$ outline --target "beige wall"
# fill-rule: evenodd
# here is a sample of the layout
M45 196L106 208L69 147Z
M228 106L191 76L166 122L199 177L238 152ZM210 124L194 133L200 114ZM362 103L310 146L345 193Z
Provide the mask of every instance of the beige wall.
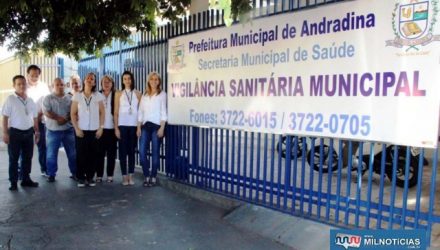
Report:
M12 80L13 76L20 74L20 60L12 57L4 60L0 61L0 107L1 107L6 97L13 91Z
M4 60L0 61L0 90L8 89L12 88L12 79L14 75L20 74L20 60L18 59L13 58L9 58Z
M20 74L20 60L13 57L0 61L0 111L5 100L13 91L12 83L12 79L16 74ZM0 137L2 134L2 116L0 116ZM1 137L0 140L1 142Z

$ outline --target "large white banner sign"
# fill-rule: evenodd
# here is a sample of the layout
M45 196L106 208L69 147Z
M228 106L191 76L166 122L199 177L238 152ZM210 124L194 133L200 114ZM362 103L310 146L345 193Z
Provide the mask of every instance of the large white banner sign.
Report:
M358 0L254 20L246 24L238 24L228 28L224 27L175 38L169 41L168 88L169 122L173 124L232 128L263 132L356 139L426 147L435 147L437 143L439 122L440 85L440 33L439 0L403 0L399 1L383 0Z

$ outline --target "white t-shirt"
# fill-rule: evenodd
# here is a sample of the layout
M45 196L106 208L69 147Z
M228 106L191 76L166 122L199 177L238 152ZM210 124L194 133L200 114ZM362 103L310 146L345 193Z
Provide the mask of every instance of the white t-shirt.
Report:
M38 114L37 108L34 102L31 98L27 97L26 99L23 99L14 93L7 98L2 109L2 115L7 116L8 118L8 128L13 128L21 130L27 130L34 126L34 118L37 118Z
M42 108L43 102L44 97L50 94L50 91L48 86L45 82L39 81L35 86L27 85L27 91L26 89L27 96L31 98L37 106L37 110L38 112L42 112Z
M122 90L121 93L119 102L118 125L121 126L137 126L138 108L139 101L135 91L126 90Z
M102 93L103 97L104 97L105 115L104 128L107 129L114 129L114 125L113 116L111 113L112 99L112 94L111 91L107 97Z
M143 124L147 122L151 122L160 125L160 121L167 121L167 112L166 99L166 95L165 91L161 91L161 93L157 95L152 96L144 95L142 96L139 108L138 118L138 122L140 122Z
M99 103L104 101L105 97L99 92L94 92L88 99L82 92L74 94L72 101L78 103L78 124L80 129L82 130L91 131L96 130L100 127L99 120Z

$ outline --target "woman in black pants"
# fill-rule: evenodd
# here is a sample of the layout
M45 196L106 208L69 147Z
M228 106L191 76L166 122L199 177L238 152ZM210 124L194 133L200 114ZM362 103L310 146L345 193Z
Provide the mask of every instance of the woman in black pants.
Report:
M105 114L104 101L105 99L102 94L96 91L96 77L94 73L88 73L84 80L84 84L81 92L74 95L72 99L71 114L71 119L75 130L76 138L77 160L77 171L78 187L95 186L96 184L93 179L98 161L98 139L102 136L104 125Z
M104 128L102 136L98 141L99 149L99 156L97 168L97 173L96 182L102 182L102 178L104 173L105 158L107 155L107 182L113 182L113 177L115 165L115 161L117 148L117 139L115 133L113 117L114 111L115 88L113 79L110 75L105 75L101 80L102 93L105 99L104 98L105 115Z

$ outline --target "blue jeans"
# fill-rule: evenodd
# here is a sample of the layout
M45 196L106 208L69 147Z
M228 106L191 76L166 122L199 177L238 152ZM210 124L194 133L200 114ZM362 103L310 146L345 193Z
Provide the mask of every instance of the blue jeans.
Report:
M58 169L57 158L58 160L58 152L62 142L68 159L68 165L72 176L76 176L76 157L75 140L75 136L73 128L68 129L60 131L54 131L47 129L46 131L47 161L47 175L55 177Z
M119 156L121 171L122 175L127 175L127 155L128 157L128 173L133 175L135 166L135 151L137 142L137 138L136 131L137 127L133 126L119 126L120 131L119 150Z
M18 179L18 166L19 159L21 159L20 168L21 166L21 176L23 181L27 181L30 180L30 176L33 153L34 137L34 132L33 128L26 130L21 130L10 128L8 134L9 132L8 156L9 154L9 179L11 183L17 183Z
M159 159L160 155L160 147L161 139L156 135L160 127L159 125L148 122L143 125L141 133L139 150L140 156L140 163L142 167L144 176L147 177L156 177L157 173L160 163ZM150 167L150 160L147 154L150 149L150 141L152 145L151 159L152 157L151 172L149 171Z

